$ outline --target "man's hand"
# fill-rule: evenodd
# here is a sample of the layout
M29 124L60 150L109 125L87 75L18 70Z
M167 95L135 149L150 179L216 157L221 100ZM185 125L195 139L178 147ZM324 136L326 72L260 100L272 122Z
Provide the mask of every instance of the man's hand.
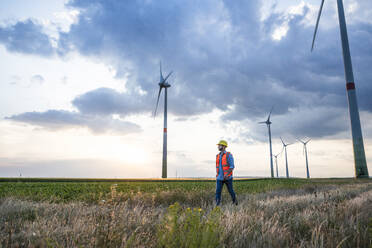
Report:
M230 177L228 175L231 173L232 169L230 168L227 172L226 176L225 174L224 176L224 180L226 180Z

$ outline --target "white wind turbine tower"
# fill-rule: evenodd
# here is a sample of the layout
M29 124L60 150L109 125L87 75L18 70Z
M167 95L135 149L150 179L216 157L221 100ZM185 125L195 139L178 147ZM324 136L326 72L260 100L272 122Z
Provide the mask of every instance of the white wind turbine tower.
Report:
M270 126L272 123L270 120L271 112L272 114L273 107L272 107L270 112L266 121L260 122L258 123L261 124L266 124L268 128L269 138L270 157L270 163L271 175L272 179L274 177L273 162L272 155L273 157L272 152L272 148L271 135L271 131Z
M355 177L360 178L369 177L364 148L362 133L358 108L356 94L354 78L353 73L350 53L348 39L346 24L343 5L343 0L337 0L338 14L343 55L345 75L348 101L352 135L354 157L355 171ZM315 29L313 39L311 51L313 50L315 40L321 14L324 2L324 0L322 0L319 11L318 15Z
M309 173L308 161L307 148L306 146L307 144L311 139L310 139L306 141L305 142L299 139L298 139L303 145L303 153L305 154L306 162L306 168L307 176L308 180L310 178Z
M160 64L160 74L159 91L157 99L156 107L154 113L154 118L156 115L156 113L158 105L161 92L164 87L164 94L165 92L164 99L164 119L163 138L163 148L162 169L162 178L167 178L167 88L171 87L171 85L166 81L168 78L172 73L172 71L164 78L162 74L162 70L161 63Z
M292 144L294 143L287 144L286 145L281 137L279 138L281 139L283 146L284 151L285 149L285 153L286 167L286 177L289 178L288 164L287 155L287 146L291 145Z

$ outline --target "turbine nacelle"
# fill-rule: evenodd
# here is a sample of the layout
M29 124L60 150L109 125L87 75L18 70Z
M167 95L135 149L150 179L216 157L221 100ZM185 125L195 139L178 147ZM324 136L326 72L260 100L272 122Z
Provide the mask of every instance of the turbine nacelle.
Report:
M307 141L302 141L301 139L297 139L298 141L305 145L312 139L308 139Z
M171 85L166 82L169 77L173 72L172 70L164 79L162 72L162 68L161 63L160 61L160 79L159 86L163 88L166 88L171 87L169 86Z
M266 121L259 122L257 123L262 124L271 125L272 123L270 120L271 115L273 108L274 107L272 107L268 116L268 117Z
M168 88L172 86L168 83L166 82L162 82L158 84L160 87L161 88Z
M160 97L161 92L164 87L165 89L171 87L171 85L166 81L173 72L172 70L164 79L162 72L162 68L161 63L160 61L160 82L158 83L159 87L159 90L156 105L155 110L153 114L154 118L156 115L156 114Z
M272 155L276 158L281 155L284 149L284 147L283 147L280 153L279 153L275 155Z
M306 140L308 141L303 141L300 139L296 139L303 144L303 155L305 155L305 148L307 144L311 139Z
M290 143L286 144L280 136L281 141L283 145L283 147L286 147L293 144L294 143Z

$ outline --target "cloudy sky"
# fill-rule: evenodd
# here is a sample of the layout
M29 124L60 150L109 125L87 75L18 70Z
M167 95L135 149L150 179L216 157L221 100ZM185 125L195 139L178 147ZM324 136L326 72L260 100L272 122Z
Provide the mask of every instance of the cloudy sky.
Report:
M288 146L289 173L295 177L306 177L303 146L296 139L312 138L308 145L310 172L311 177L354 177L354 166L336 2L329 0L325 2L314 52L310 52L313 32L320 0L259 0L247 1L207 0L203 1L187 0L164 1L144 0L129 1L113 0L67 0L43 1L16 0L0 2L0 176L13 177L21 175L27 177L161 177L163 94L156 119L152 117L158 90L160 60L165 74L174 71L169 79L168 102L168 177L214 177L216 144L222 138L227 140L236 164L235 176L270 176L267 126L257 123L266 119L269 111L273 107L272 119L273 151L275 155L281 151L280 137L293 145ZM372 83L372 2L368 0L345 0L344 3L368 167L372 174ZM279 156L278 163L280 176L285 176L285 156Z

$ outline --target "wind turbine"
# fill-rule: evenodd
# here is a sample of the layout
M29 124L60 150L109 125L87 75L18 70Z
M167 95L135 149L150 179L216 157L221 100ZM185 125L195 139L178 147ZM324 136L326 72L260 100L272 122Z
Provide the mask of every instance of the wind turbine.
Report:
M270 120L271 112L272 114L273 107L272 107L268 116L267 120L262 122L259 122L259 124L266 124L268 128L269 138L270 155L270 162L271 176L273 179L274 175L273 165L272 152L272 148L271 135L271 131L270 126L272 123Z
M164 118L163 139L163 149L162 168L162 178L167 178L167 88L171 87L171 86L167 81L167 80L172 73L172 70L164 79L162 72L161 62L160 64L160 76L159 89L156 106L154 113L154 118L156 115L157 109L162 89L164 88Z
M282 150L282 151L276 155L272 155L275 157L276 169L276 177L279 178L278 173L278 168L277 157L282 153L283 149Z
M285 149L285 153L286 167L286 177L289 178L288 164L287 155L287 146L291 145L292 144L294 143L287 144L286 145L281 137L279 138L281 139L283 146L284 151Z
M354 157L355 171L355 176L358 178L368 178L369 176L366 160L364 147L361 127L358 107L352 65L349 47L347 31L345 18L343 4L343 0L337 0L338 13L340 30L344 65L346 84L347 93L351 126L353 146ZM322 0L319 11L315 28L311 50L312 51L313 49L320 18L324 2L324 0Z
M308 161L307 150L307 146L306 148L307 143L312 139L310 139L305 142L299 139L298 140L304 145L303 150L304 155L305 153L306 163L306 168L307 176L308 180L310 178L309 173Z

